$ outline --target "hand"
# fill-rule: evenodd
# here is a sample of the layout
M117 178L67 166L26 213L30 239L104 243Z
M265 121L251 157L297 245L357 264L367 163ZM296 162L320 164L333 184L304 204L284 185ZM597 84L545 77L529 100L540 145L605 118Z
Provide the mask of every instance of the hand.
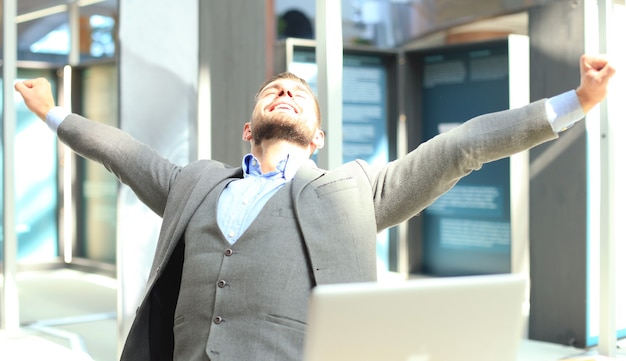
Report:
M606 97L609 80L614 74L615 70L609 62L607 58L603 56L597 56L583 55L580 59L580 67L581 81L580 85L576 90L576 94L585 113L588 113L594 106L602 101Z
M15 83L14 87L22 96L27 107L30 110L42 120L45 121L47 114L55 105L50 83L44 78L35 78L37 79L27 80Z

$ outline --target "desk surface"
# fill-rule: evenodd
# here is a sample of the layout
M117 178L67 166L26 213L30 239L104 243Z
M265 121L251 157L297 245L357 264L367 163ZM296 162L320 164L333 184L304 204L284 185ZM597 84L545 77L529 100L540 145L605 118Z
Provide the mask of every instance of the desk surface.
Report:
M528 340L523 340L520 346L518 361L598 361L621 360L626 360L626 352L622 351L618 352L617 358L610 358L597 355L597 352L583 350L572 347L538 341Z

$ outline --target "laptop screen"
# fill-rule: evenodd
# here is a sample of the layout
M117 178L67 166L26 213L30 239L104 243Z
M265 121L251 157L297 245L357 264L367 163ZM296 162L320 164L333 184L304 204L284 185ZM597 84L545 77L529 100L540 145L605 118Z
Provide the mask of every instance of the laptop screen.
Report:
M522 337L523 306L526 281L522 275L504 274L497 275L418 279L398 282L325 285L316 287L312 293L309 312L309 323L305 344L305 361L345 361L349 360L424 361L472 360L491 361L516 361L519 344Z

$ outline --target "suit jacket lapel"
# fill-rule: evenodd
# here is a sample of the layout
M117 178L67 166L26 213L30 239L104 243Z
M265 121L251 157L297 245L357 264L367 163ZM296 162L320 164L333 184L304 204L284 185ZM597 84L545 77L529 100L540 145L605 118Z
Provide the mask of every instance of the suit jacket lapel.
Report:
M316 248L309 243L314 242L308 238L308 232L305 232L307 219L300 216L303 215L314 215L315 210L321 205L317 204L307 203L304 201L300 201L303 199L302 194L307 185L324 175L326 171L307 165L305 165L299 168L293 181L292 192L293 209L295 214L296 220L302 233L305 246L307 250L308 256L311 262L313 257L312 250ZM319 281L316 272L313 271L314 283L318 285Z
M183 235L189 221L195 211L199 206L209 192L221 182L229 178L241 178L243 173L241 168L218 168L208 169L200 167L200 171L205 171L195 183L186 185L192 188L188 195L183 197L174 204L171 209L166 209L166 213L164 214L162 228L159 237L159 245L156 251L155 260L159 260L159 265L156 267L163 267L168 261L174 249ZM153 281L156 274L152 274L151 281Z
M198 180L186 201L182 203L183 209L178 214L179 218L173 222L176 227L171 233L171 237L179 238L182 236L182 232L185 228L191 217L209 192L221 182L229 178L242 178L242 168L236 168L234 169L212 169L208 172L207 172Z
M298 201L300 194L305 187L307 185L318 178L325 174L326 171L321 169L312 167L306 164L299 168L293 181L292 193L292 197L294 204L294 208L298 206Z

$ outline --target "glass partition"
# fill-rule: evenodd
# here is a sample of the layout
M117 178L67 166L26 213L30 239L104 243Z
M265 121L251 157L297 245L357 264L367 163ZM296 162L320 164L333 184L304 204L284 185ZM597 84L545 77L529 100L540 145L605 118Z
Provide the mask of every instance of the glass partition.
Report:
M68 164L76 178L67 190L68 182L64 181L63 165L59 161L56 136L19 101L17 107L18 117L15 142L16 204L16 224L19 246L18 259L20 263L71 262L75 259L81 264L93 264L97 269L99 262L115 265L115 246L117 182L113 182L109 174L82 159ZM19 1L16 18L18 42L18 78L46 77L51 81L53 90L61 89L57 85L57 72L69 63L71 49L78 49L78 60L72 85L73 111L102 122L117 124L117 76L116 57L118 0L79 1L75 2L63 2ZM61 230L64 214L63 207L68 205L60 196L66 192L72 195L72 219L73 231ZM64 240L69 234L71 239Z
M57 163L56 138L44 124L32 113L25 106L20 97L15 96L16 104L17 120L15 133L14 149L5 150L3 146L2 151L13 152L15 172L15 207L16 230L18 241L18 259L21 263L42 262L54 260L58 257L57 220ZM18 70L18 80L28 78L45 77L52 83L54 88L55 80L53 72L46 70ZM2 170L5 164L0 164ZM0 156L0 162L4 161Z

